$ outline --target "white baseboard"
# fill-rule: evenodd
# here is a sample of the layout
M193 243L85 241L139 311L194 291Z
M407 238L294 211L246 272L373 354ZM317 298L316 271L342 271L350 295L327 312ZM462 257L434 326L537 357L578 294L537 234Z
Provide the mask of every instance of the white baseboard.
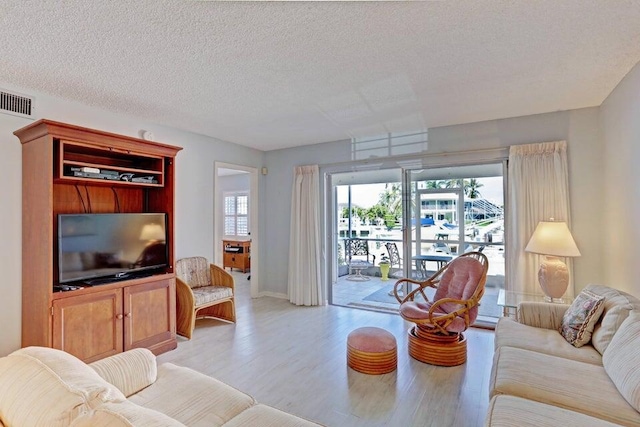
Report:
M267 291L263 291L258 294L258 297L262 297L265 296L283 299L287 299L289 298L287 294L272 292Z

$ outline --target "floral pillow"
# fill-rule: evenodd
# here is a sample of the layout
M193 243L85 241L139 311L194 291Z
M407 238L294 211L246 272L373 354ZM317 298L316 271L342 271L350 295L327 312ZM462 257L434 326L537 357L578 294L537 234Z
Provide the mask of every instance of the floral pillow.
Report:
M596 323L602 315L604 308L604 297L584 289L576 298L563 316L560 332L565 339L571 344L576 347L581 347L589 342Z

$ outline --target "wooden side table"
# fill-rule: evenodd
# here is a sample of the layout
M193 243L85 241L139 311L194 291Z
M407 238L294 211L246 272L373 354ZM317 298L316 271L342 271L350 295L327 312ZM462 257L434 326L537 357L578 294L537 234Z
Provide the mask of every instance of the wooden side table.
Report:
M365 270L373 265L366 261L362 261L356 260L358 261L352 261L349 265L350 274L347 276L346 280L353 281L367 281L371 278L362 274L362 270ZM355 273L352 272L355 271Z
M250 249L251 241L243 241L223 240L223 267L232 269L235 268L240 270L244 273L248 270L250 270Z

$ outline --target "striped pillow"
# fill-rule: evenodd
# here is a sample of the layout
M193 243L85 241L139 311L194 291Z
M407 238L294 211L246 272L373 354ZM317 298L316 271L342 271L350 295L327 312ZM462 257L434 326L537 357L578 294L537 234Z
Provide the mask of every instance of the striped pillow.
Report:
M575 347L581 347L589 342L596 323L599 319L604 309L604 297L598 295L584 289L576 298L563 316L560 332L565 339Z
M603 356L603 365L605 370L615 385L618 390L630 405L635 409L640 411L640 353L637 348L640 348L640 312L633 311L622 324L612 339Z

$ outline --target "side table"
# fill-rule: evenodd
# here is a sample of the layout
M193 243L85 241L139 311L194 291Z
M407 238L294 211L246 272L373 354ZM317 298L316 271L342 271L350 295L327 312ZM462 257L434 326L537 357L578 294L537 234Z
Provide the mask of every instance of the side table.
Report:
M546 296L534 294L530 294L514 291L507 291L500 288L497 300L497 305L503 307L503 316L515 316L518 305L522 302L546 302L562 304L570 304L574 299L570 297L565 297L561 299L556 299L552 301L549 301Z
M352 261L349 265L350 274L345 280L354 281L367 281L371 278L362 274L362 270L365 270L373 265L366 261ZM352 272L355 271L355 274Z

